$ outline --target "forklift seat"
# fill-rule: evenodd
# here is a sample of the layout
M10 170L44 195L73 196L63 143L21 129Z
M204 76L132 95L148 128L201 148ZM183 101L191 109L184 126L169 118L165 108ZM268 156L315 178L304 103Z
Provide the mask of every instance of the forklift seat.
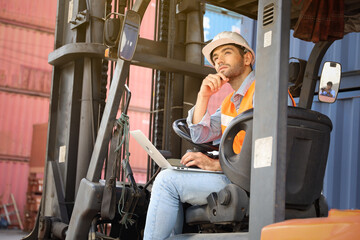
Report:
M327 160L332 124L330 119L326 116L322 114L311 110L288 106L287 137L286 184L286 194L285 201L286 205L285 218L288 219L326 216L328 211L327 203L321 193ZM240 222L248 213L248 209L250 193L250 182L252 138L253 109L246 111L234 118L225 131L221 139L219 150L220 163L225 175L229 178L232 183L217 193L215 192L207 196L208 204L200 206L191 206L186 211L186 221L188 224L215 223L223 223ZM240 154L235 154L233 150L233 142L236 134L243 129L246 134Z

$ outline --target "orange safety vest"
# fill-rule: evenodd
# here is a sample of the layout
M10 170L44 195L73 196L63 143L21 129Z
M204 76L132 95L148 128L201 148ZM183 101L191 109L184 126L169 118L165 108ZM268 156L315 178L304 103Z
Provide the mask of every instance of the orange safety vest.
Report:
M233 118L234 118L241 113L249 109L253 108L253 97L255 89L255 80L250 86L246 93L243 97L240 104L238 111L237 112L235 106L231 100L232 96L233 96L234 92L228 95L223 101L221 105L221 126L222 132L223 134L225 130ZM236 136L233 143L233 149L236 154L240 153L243 142L245 135L245 131L240 131Z
M253 108L253 97L255 89L255 80L250 86L245 95L242 99L240 105L239 109L236 111L236 109L231 99L234 93L234 92L228 95L223 101L221 107L221 126L222 132L223 134L225 130L233 118L234 118L238 115L247 110ZM245 131L240 131L236 136L234 139L233 146L234 153L238 154L240 153L245 136ZM292 101L293 106L297 106L292 96L288 90L288 93Z

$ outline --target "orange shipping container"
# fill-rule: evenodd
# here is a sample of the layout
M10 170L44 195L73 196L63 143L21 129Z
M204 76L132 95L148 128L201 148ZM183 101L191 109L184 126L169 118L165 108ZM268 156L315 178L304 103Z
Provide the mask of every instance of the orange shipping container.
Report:
M57 0L37 0L36 2L29 0L22 1L20 0L13 0L9 1L1 0L0 3L0 17L2 22L7 22L21 26L29 28L34 28L39 30L53 33L55 28L55 20L57 4Z

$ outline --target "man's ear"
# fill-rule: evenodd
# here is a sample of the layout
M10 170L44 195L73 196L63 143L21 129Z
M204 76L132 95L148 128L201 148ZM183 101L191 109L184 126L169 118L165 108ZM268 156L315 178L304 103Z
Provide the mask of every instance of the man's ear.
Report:
M250 66L252 61L252 57L253 57L251 53L252 52L246 52L244 55L244 61L245 65L249 65Z

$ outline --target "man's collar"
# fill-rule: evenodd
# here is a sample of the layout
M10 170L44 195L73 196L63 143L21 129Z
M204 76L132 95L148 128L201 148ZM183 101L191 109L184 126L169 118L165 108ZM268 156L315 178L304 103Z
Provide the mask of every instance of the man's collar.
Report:
M251 71L245 79L237 91L234 93L232 98L236 95L241 94L239 95L244 96L253 82L255 81L255 72L253 71Z

